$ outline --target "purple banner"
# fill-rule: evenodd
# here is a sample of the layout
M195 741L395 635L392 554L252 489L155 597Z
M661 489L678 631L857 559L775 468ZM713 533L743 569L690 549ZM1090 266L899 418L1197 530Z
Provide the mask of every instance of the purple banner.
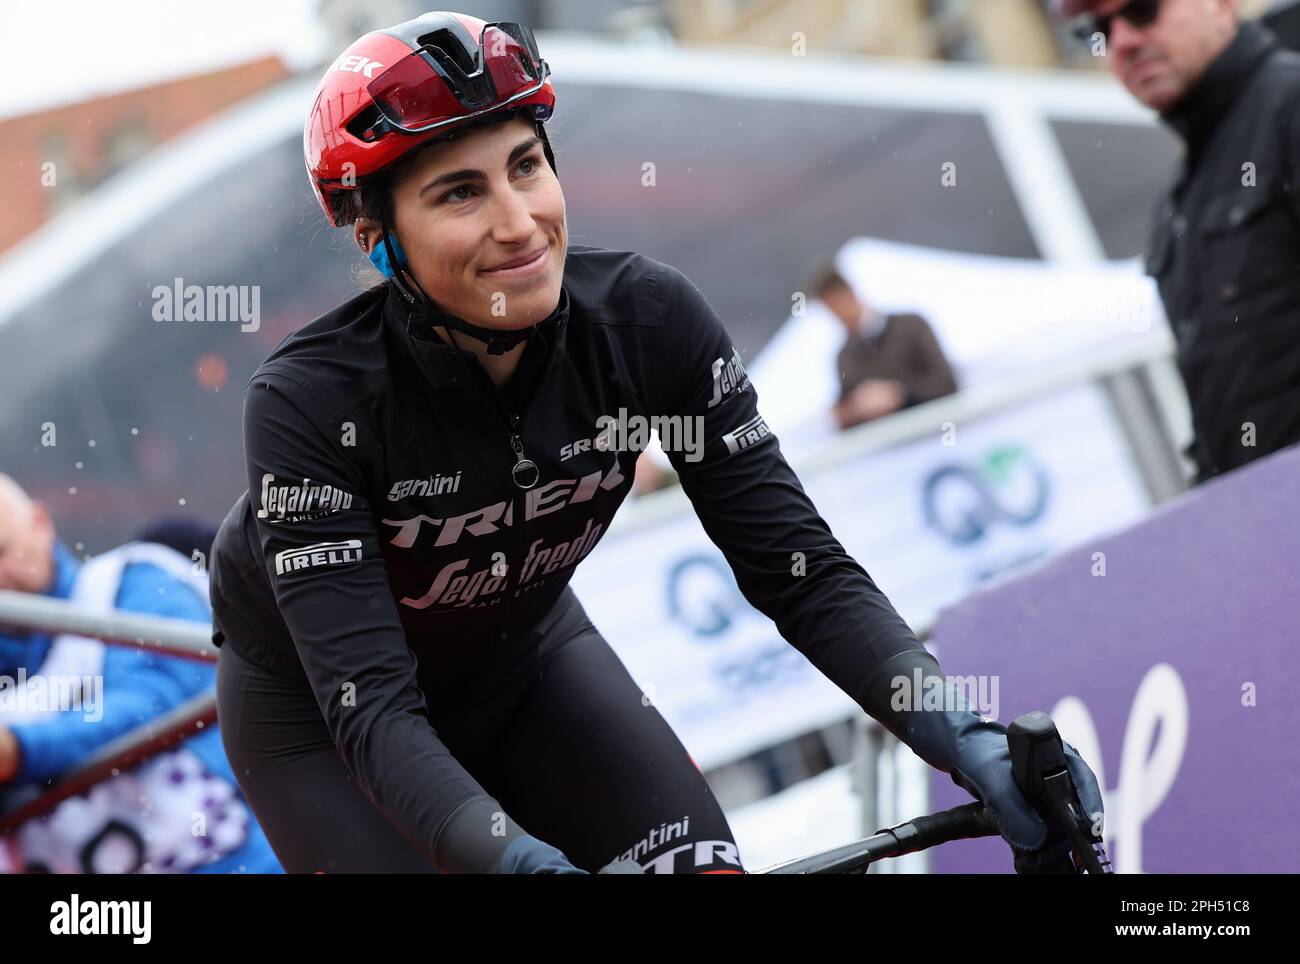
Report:
M1033 709L1047 710L1100 778L1106 799L1105 838L1117 872L1300 872L1300 691L1296 679L1300 605L1300 447L1268 457L1158 508L1149 520L1060 554L1035 571L972 596L939 617L933 636L934 649L948 675L995 677L998 719L1005 723ZM1010 851L996 839L952 843L930 852L934 872L1012 872ZM934 810L970 800L945 774L934 772L931 787Z

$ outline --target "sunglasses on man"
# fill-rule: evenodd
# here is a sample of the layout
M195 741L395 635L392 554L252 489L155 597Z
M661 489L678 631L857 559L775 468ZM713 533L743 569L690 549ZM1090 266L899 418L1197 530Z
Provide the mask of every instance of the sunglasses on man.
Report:
M1115 12L1104 15L1094 15L1086 19L1081 26L1076 29L1076 35L1085 43L1090 43L1099 32L1109 42L1113 23L1116 18L1121 18L1137 29L1142 29L1151 25L1159 16L1161 0L1132 0Z

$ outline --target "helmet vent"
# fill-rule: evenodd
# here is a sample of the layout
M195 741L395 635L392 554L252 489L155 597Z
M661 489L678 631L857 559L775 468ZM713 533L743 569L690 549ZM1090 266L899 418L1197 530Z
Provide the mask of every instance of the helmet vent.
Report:
M366 141L376 141L379 137L373 134L366 137L366 133L381 119L382 113L376 105L372 104L362 110L346 124L346 130L356 138Z
M476 66L472 58L462 42L451 30L443 28L421 36L417 40L417 44L422 47L426 46L436 48L448 59L453 62L466 76L475 70Z

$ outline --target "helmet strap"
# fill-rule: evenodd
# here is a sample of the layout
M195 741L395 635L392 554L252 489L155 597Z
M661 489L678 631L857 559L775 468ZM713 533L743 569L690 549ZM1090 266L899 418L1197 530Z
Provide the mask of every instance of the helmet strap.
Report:
M408 304L410 323L418 323L444 327L462 332L486 344L489 355L498 355L505 353L530 337L539 325L511 331L503 331L473 324L440 309L422 288L405 263L399 261L389 238L389 231L384 219L380 217L380 227L383 232L383 242L394 270L390 281ZM404 275L418 292L419 296L413 295L403 280Z

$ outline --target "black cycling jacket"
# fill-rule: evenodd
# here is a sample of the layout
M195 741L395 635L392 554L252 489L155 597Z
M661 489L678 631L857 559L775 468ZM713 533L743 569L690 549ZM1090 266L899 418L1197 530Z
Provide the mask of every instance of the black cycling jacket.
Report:
M1178 181L1158 203L1146 267L1156 280L1177 346L1176 360L1187 391L1195 434L1188 452L1196 462L1198 484L1300 441L1300 198L1300 53L1282 49L1271 32L1258 22L1244 22L1235 37L1182 100L1161 117L1186 140L1187 149Z
M502 392L472 353L442 343L428 322L417 331L401 298L386 285L365 292L289 336L256 371L245 394L244 434L249 486L221 527L211 565L217 644L228 641L245 659L282 674L305 676L343 758L363 790L406 836L437 864L442 831L453 811L486 793L449 751L437 731L464 725L500 680L528 665L526 633L553 607L579 561L591 551L631 487L637 452L601 445L600 416L698 416L704 447L694 452L664 447L706 531L728 560L744 596L821 671L879 720L888 717L887 692L867 682L888 659L899 673L936 665L862 567L847 555L802 489L761 416L742 361L719 320L697 288L677 269L633 253L570 245L558 308L539 328ZM519 456L511 437L541 472L536 486L521 490L511 475Z

